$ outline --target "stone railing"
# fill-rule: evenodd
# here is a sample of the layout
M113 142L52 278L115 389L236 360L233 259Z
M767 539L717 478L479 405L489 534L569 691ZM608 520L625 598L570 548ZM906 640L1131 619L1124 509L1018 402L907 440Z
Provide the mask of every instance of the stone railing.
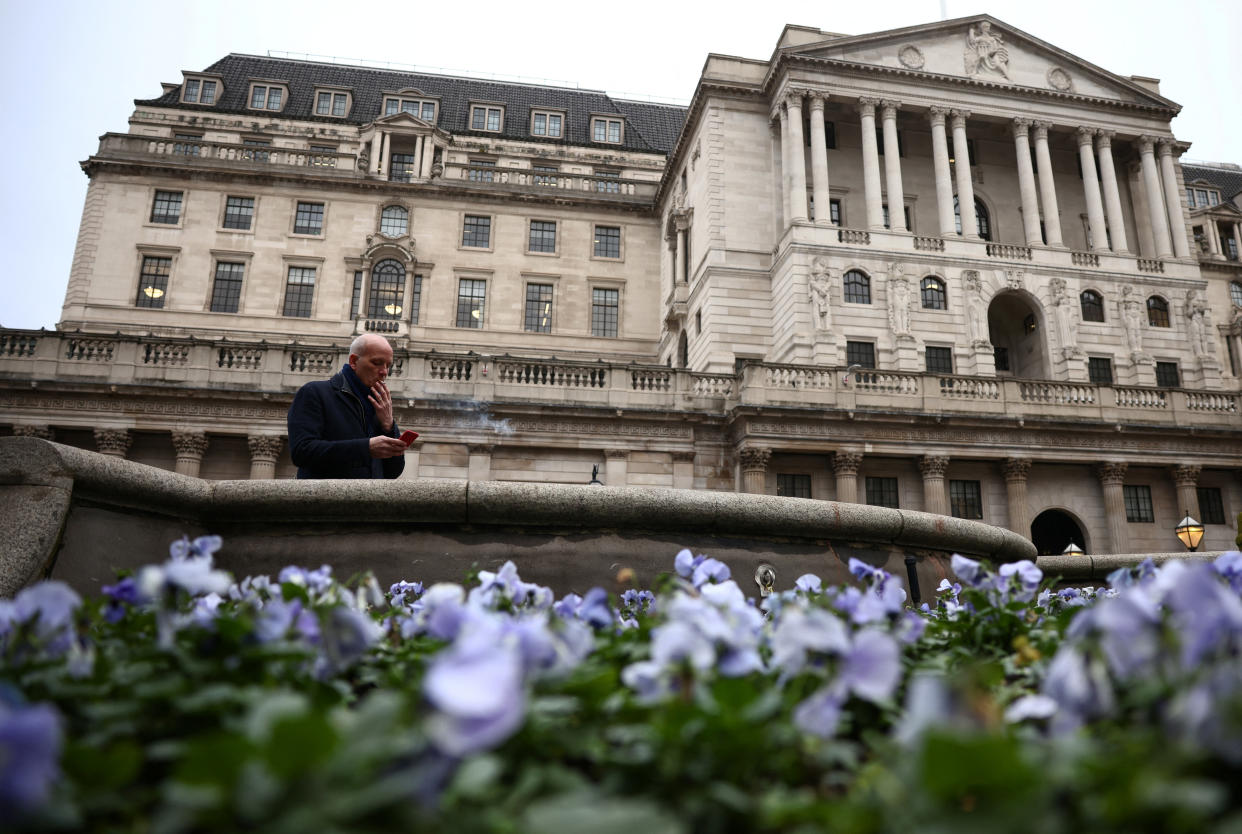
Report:
M579 174L537 172L529 169L507 168L473 165L450 162L445 168L444 179L484 188L499 188L527 190L577 192L604 199L619 199L629 202L636 198L645 201L654 199L659 182Z
M1137 258L1137 267L1139 271L1153 273L1164 273L1165 270L1163 262L1157 259L1140 258Z
M138 156L155 157L176 164L228 163L254 167L284 166L332 171L355 171L356 159L354 155L269 146L260 146L200 140L177 139L110 133L102 137L97 157L104 158L117 156L130 158Z
M840 228L838 231L838 242L846 244L855 244L870 245L871 241L871 237L870 232L863 230Z
M1097 401L1098 386L1091 384L1067 383L1047 381L1018 381L1019 394L1024 402L1051 403L1049 404L1094 405Z
M914 249L921 251L930 251L943 252L945 249L945 243L942 238L936 237L914 236Z
M1023 260L1028 261L1032 260L1032 251L1030 247L1026 246L1008 244L992 243L986 244L986 252L988 257L992 258L1008 260Z
M1071 254L1072 263L1076 266L1083 266L1098 267L1100 264L1100 260L1097 254L1087 252L1073 251Z

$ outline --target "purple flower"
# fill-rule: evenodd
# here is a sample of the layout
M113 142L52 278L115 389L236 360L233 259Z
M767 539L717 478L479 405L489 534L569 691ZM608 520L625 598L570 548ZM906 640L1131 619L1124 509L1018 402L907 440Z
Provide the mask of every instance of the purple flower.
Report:
M1056 701L1059 707L1054 723L1055 730L1075 730L1084 720L1110 711L1114 703L1113 689L1103 664L1089 658L1072 645L1063 645L1057 652L1050 664L1042 687L1043 693Z
M136 605L142 601L139 594L137 584L133 577L126 577L119 580L116 584L103 586L102 591L109 598L104 613L105 620L110 623L115 623L124 617L126 606Z
M771 662L774 667L780 668L785 676L797 675L807 663L809 654L845 654L850 648L849 635L845 624L830 612L817 608L806 609L792 606L784 609L771 635L772 654Z
M1048 696L1035 694L1020 697L1008 706L1004 714L1004 718L1007 723L1018 723L1030 719L1045 719L1054 715L1058 708L1057 702Z
M954 574L964 583L972 588L981 589L985 587L988 577L980 562L966 558L958 554L953 554L951 561L951 568Z
M830 738L835 734L845 696L834 687L824 687L799 704L794 710L793 722L800 730L820 738Z
M327 663L327 671L334 673L351 665L382 638L383 630L376 621L366 614L355 609L342 605L330 609L321 625L320 639Z
M508 645L482 640L464 640L436 656L428 671L423 684L424 693L438 712L428 722L428 733L438 748L448 755L461 757L498 746L516 731L524 720L526 700L520 656Z
M59 581L42 581L20 591L12 601L0 600L0 637L6 637L16 625L33 624L30 634L43 650L54 655L60 655L69 649L74 639L73 621L75 613L81 604L81 597L64 583Z
M571 619L575 618L582 603L582 597L574 593L570 593L553 604L553 610L555 614L563 619Z
M1042 571L1031 560L1021 560L1017 562L1002 564L999 569L999 573L1002 578L1009 579L1017 583L1018 590L1014 597L1017 601L1028 602L1035 596L1043 577Z
M31 706L9 705L0 700L0 818L12 821L38 809L47 802L53 785L60 776L59 761L63 740L59 714L51 704L38 704Z
M731 575L729 568L723 563L713 558L705 558L694 567L691 579L692 583L697 589L710 582L715 583L722 583L728 581Z
M817 575L808 573L801 576L795 581L795 589L804 593L811 594L817 594L822 592L822 580Z
M1213 565L1217 572L1228 580L1232 589L1238 593L1242 593L1242 551L1233 550L1223 553L1214 561Z
M196 538L191 542L188 537L184 536L182 538L171 543L169 550L170 558L174 560L179 560L191 558L210 558L222 547L222 539L218 536L204 536Z
M706 557L701 555L696 557L687 549L683 549L676 555L674 564L677 574L688 579L692 576L694 570L698 565L704 561Z
M608 593L602 588L596 587L589 590L583 600L576 614L578 618L596 628L605 628L613 625L614 618L612 610L608 602Z
M863 629L856 634L852 645L845 656L840 675L840 684L859 697L877 703L889 699L900 679L901 673L900 650L896 641L889 635L874 629Z

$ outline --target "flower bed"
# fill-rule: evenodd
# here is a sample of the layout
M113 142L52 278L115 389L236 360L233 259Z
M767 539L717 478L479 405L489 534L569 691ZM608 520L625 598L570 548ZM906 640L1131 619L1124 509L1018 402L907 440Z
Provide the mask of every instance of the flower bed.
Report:
M785 831L1242 831L1242 553L1226 553L1214 565L1177 563L1117 573L1108 588L1050 591L1030 561L991 569L959 556L952 561L960 585L941 584L934 605L911 609L900 582L881 570L852 561L857 585L827 588L813 575L762 601L747 599L723 563L683 551L653 591L628 589L625 569L604 588L562 598L520 579L513 565L478 573L468 585L399 583L384 592L369 574L341 583L325 568L235 580L212 565L219 538L175 542L169 559L105 587L102 599L85 601L61 582L41 582L0 605L0 822L20 829L346 831L424 830L576 832Z

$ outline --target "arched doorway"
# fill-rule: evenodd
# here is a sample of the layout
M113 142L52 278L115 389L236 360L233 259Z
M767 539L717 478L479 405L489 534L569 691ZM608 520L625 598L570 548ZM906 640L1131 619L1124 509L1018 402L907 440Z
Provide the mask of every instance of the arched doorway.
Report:
M1007 291L996 294L988 308L989 341L993 344L997 374L1030 379L1048 379L1049 375L1045 352L1044 321L1036 307L1024 293L1017 291Z
M1083 531L1074 518L1064 511L1057 509L1048 509L1039 514L1031 523L1031 538L1040 555L1061 554L1071 542L1087 552L1087 545Z

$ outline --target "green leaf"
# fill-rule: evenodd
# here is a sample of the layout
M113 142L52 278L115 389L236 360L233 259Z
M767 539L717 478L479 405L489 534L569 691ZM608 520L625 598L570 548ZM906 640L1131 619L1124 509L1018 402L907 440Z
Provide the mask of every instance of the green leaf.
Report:
M682 822L649 799L635 798L606 798L598 796L594 791L583 791L554 797L532 804L523 816L523 830L548 834L581 834L586 831L595 834L680 834L688 830Z

